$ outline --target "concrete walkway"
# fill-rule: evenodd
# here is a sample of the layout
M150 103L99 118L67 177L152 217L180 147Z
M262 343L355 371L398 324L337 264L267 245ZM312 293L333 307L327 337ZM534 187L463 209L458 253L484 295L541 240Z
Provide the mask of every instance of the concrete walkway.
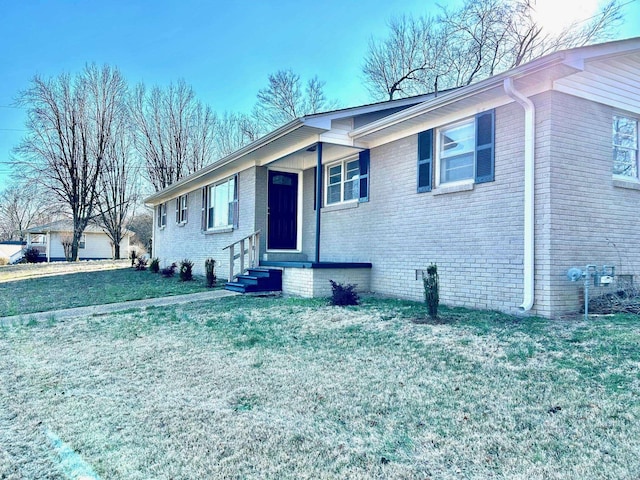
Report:
M38 321L44 321L53 317L57 320L66 319L83 316L89 316L98 314L105 314L132 309L143 309L150 306L165 306L212 300L241 294L225 290L213 290L204 292L130 301L124 302L89 306L43 312L24 314L6 317L0 317L0 325L5 326L33 320Z

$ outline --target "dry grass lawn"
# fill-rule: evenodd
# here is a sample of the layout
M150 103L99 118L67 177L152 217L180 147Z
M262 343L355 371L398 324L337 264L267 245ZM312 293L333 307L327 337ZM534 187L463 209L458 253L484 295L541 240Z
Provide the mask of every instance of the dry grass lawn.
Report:
M180 282L178 276L166 278L148 271L136 271L130 267L130 261L118 261L62 262L47 264L43 263L19 265L0 268L0 317L22 315L38 312L92 305L97 305L207 291L203 277L195 277L194 281Z
M640 477L640 324L635 316L601 317L590 321L550 322L538 319L521 320L491 312L449 311L449 324L416 324L411 321L422 307L414 303L372 299L355 308L330 307L319 301L235 297L216 302L61 321L0 327L0 479L65 478L45 432L49 428L86 460L103 479L306 478L483 479L487 478L556 479L636 479Z

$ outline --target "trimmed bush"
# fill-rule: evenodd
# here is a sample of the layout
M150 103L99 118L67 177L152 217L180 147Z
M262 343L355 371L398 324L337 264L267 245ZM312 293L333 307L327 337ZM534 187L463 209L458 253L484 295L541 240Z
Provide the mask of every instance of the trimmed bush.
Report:
M193 266L193 262L187 259L183 259L180 264L179 275L180 281L193 281L193 272L192 274Z
M177 268L177 264L173 262L170 266L162 268L160 272L163 277L168 278L173 277Z
M23 257L23 262L26 263L37 263L39 260L40 254L38 250L36 248L30 247L25 250Z
M158 258L153 258L150 263L149 268L149 270L153 273L159 273L160 269L160 262Z
M435 264L431 264L427 269L427 275L423 275L423 282L425 294L425 303L426 301L429 316L433 319L437 318L439 302L439 279L437 271L437 267Z
M339 306L359 305L359 294L355 291L356 285L335 283L333 280L329 280L332 288L332 296L330 300L331 305Z
M147 269L147 265L148 261L143 257L137 257L135 266L135 270L139 271L143 271Z
M217 280L215 272L215 266L216 262L213 258L208 258L205 262L206 281L206 285L208 288L212 288L216 286L216 282Z

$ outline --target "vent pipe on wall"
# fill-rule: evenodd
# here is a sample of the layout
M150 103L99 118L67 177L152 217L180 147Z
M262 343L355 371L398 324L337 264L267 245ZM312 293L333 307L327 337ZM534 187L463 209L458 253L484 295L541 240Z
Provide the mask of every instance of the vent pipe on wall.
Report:
M513 78L509 77L504 80L504 89L507 95L523 107L525 115L524 162L524 245L523 302L520 308L524 313L532 309L534 301L534 244L535 235L534 228L535 214L534 207L535 193L534 189L535 169L535 106L530 99L514 88Z

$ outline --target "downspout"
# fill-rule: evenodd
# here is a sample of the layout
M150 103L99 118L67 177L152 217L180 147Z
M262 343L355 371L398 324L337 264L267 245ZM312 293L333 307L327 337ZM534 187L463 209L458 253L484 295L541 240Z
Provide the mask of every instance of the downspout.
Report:
M535 171L535 106L530 99L514 88L513 78L507 77L504 81L504 89L507 95L523 107L525 115L524 162L524 267L523 302L520 308L522 312L527 312L534 306L534 257L535 235L534 229L535 215L535 193L534 189Z
M316 178L316 204L315 227L315 262L320 263L320 248L321 218L322 188L323 181L322 180L323 173L322 168L322 148L323 144L322 142L318 142L316 150L317 155Z

